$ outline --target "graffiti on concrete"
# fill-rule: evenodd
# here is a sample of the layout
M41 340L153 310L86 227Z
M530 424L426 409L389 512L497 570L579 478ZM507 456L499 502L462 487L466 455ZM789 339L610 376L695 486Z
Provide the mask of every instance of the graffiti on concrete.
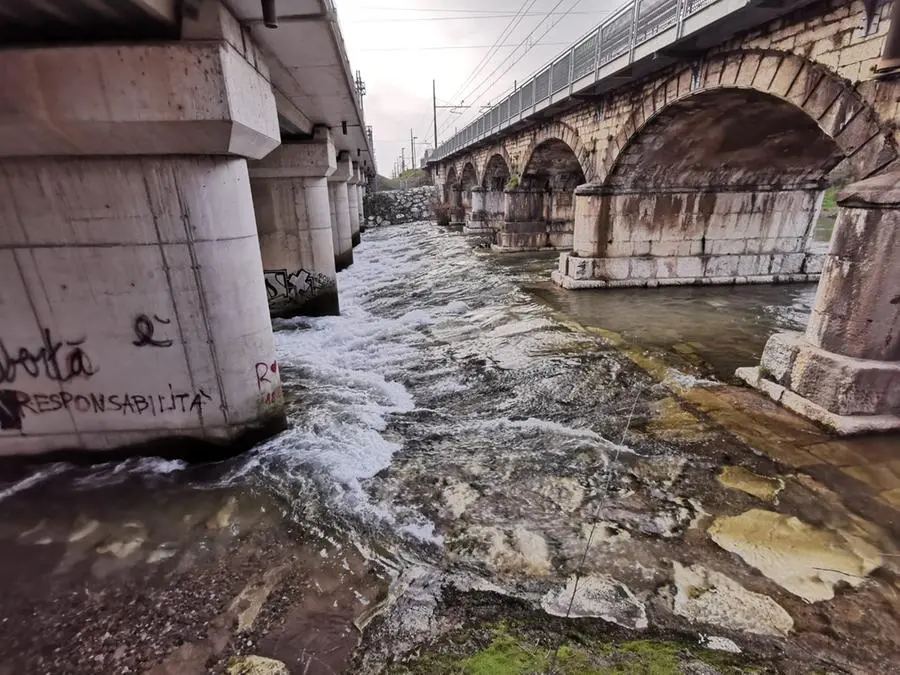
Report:
M66 340L56 339L49 329L41 328L41 343L36 346L18 346L11 349L0 338L0 383L13 383L21 376L35 378L44 377L55 382L64 383L80 377L89 380L97 371L82 346L87 341L85 337L75 340Z
M279 402L282 397L282 390L278 373L278 366L276 360L270 363L262 362L256 362L255 367L256 382L259 391L265 404L271 404ZM269 388L274 386L274 390Z
M278 369L277 362L274 361L270 364L263 362L257 362L255 365L255 370L258 390L262 392L263 384L277 384L277 380L273 381L271 378L276 378Z
M135 318L133 326L134 333L136 338L132 344L137 347L148 346L163 348L171 347L173 343L173 339L159 339L154 337L157 323L164 326L171 324L171 320L167 319L163 319L156 315L151 318L144 314L140 314Z
M289 272L285 269L277 270L265 270L264 274L266 289L269 301L290 300L301 300L317 296L324 292L334 290L335 281L324 274L311 272L301 268L294 272Z
M21 430L24 420L29 417L63 411L85 414L119 413L124 416L146 416L155 417L173 412L188 413L193 412L202 413L204 406L209 404L213 398L201 388L194 392L176 391L170 383L168 393L77 393L64 392L42 393L31 393L10 389L0 389L0 430Z

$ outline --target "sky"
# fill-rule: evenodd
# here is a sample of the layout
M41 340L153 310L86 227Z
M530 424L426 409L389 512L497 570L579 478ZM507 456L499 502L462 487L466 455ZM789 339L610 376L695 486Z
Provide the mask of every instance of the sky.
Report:
M474 108L438 111L438 137L442 143L476 117L480 106L499 101L517 82L523 82L594 28L626 0L457 0L334 0L353 72L360 71L366 86L365 107L366 124L373 126L378 173L390 176L403 148L409 165L411 128L416 139L416 154L421 158L423 147L433 147L432 80L436 81L438 106L465 104ZM491 54L491 47L499 40L500 47ZM525 9L525 17L516 15Z

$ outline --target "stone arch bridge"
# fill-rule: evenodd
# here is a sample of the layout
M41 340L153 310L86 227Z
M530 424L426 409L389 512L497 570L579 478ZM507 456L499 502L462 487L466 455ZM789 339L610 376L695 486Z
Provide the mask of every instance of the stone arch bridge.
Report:
M431 169L458 222L468 231L490 234L495 251L558 249L563 251L553 280L567 289L822 280L807 333L772 336L758 369L744 369L738 374L792 408L844 432L900 427L900 164L897 127L900 86L892 77L900 50L900 23L894 35L890 18L900 10L881 0L831 1L781 4L781 15L734 31L714 21L691 37L668 41L642 61L635 56L635 39L621 70L576 92L573 83L566 94L525 115L525 87L516 102L522 112L492 134L490 113L436 152ZM832 240L815 235L826 187L843 186ZM635 17L653 0L637 1ZM678 2L679 32L686 3Z

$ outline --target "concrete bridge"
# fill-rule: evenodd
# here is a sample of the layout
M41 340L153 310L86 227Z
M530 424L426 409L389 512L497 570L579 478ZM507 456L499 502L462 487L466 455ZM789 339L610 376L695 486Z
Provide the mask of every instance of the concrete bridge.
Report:
M150 444L169 452L178 439L203 439L217 444L252 440L282 427L285 419L270 316L338 312L335 271L351 263L359 239L363 185L376 168L360 95L348 62L331 0L188 0L22 0L0 8L0 276L0 455L39 453L62 449L103 450Z
M899 64L900 28L890 28L900 5L881 1L637 0L626 5L558 59L434 152L431 167L457 222L468 231L490 233L495 251L562 249L554 280L566 289L822 280L807 333L775 336L767 344L760 368L739 370L739 375L786 405L843 433L900 427L900 162L897 151L900 86L891 76ZM830 249L816 246L813 236L825 187L838 180L845 185Z

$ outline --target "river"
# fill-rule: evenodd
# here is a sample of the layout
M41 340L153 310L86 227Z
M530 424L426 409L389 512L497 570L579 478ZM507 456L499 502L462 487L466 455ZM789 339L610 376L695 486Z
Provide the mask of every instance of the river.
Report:
M339 280L342 316L275 321L277 354L289 411L290 429L241 456L206 467L149 458L85 468L59 464L20 470L0 485L0 538L9 553L0 564L0 672L223 672L232 655L260 653L287 661L293 672L548 672L679 672L728 672L751 666L765 672L891 672L900 668L897 565L898 436L838 441L735 383L734 368L757 363L768 334L803 328L816 292L810 285L565 292L549 283L550 254L492 256L473 237L421 223L370 230Z

